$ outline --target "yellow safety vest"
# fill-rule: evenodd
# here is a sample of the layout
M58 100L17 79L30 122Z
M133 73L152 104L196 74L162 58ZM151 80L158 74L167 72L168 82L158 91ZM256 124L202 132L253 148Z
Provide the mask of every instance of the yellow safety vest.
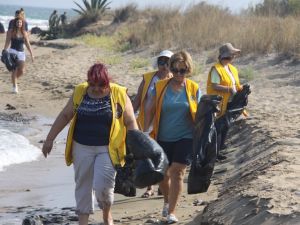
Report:
M146 73L143 75L144 83L141 99L139 113L137 118L137 122L139 126L139 127L143 132L144 128L144 101L149 87L153 78L157 71L153 71L153 72Z
M117 165L124 166L125 163L126 147L125 141L126 137L126 129L124 123L124 114L126 102L127 89L119 85L110 82L110 95L112 111L113 116L112 123L110 131L109 146L109 154L112 162L115 167ZM74 91L73 98L73 105L75 112L74 117L72 118L68 133L65 151L65 159L67 166L71 165L73 161L72 154L72 149L73 135L77 117L77 113L76 111L78 107L81 103L84 95L86 94L88 83L84 82L76 86Z
M171 79L170 77L170 79L162 80L157 82L155 86L156 90L155 114L154 119L153 129L150 135L155 139L157 139L161 111L164 95L166 91L168 85ZM185 88L190 108L190 110L191 116L193 121L195 121L195 116L197 109L198 104L197 97L197 93L199 89L199 87L197 83L189 79L186 79L185 86Z
M210 95L219 95L223 97L223 98L220 104L220 108L221 110L217 117L219 117L225 114L227 107L228 102L231 94L230 92L224 92L215 90L212 86L211 77L211 72L214 67L217 71L220 77L220 85L230 87L232 87L232 81L230 77L224 67L221 63L216 63L211 69L208 76L207 85L207 94ZM236 90L240 90L241 86L239 81L238 72L237 68L230 64L228 64L230 70L234 77L235 81Z

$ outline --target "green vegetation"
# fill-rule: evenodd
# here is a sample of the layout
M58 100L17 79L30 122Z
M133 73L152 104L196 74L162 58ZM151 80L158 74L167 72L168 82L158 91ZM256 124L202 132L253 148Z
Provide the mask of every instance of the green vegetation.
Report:
M113 56L108 56L104 58L99 59L99 61L107 65L116 65L122 63L122 59L120 55L111 55Z
M300 1L298 0L264 0L262 3L258 4L254 7L249 8L249 12L256 15L263 16L279 16L284 17L290 15L299 15L300 13Z
M91 0L90 4L87 0L82 0L84 7L82 7L79 3L75 2L74 3L80 8L78 9L72 9L80 15L83 16L93 17L98 18L108 9L109 9L108 5L111 3L106 0Z
M144 68L150 65L149 61L148 59L140 58L135 58L131 60L130 64L130 68L134 70L142 68Z
M117 50L117 42L115 39L115 38L108 36L98 36L90 34L86 34L88 35L82 35L76 39L91 47L99 48L103 48L110 51L114 51Z
M240 70L239 77L242 79L244 79L248 81L250 81L254 79L257 75L255 71L252 67L246 67L241 69Z

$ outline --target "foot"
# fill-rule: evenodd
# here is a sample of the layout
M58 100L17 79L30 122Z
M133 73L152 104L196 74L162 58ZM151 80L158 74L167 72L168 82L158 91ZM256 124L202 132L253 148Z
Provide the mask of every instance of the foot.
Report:
M177 223L178 221L178 220L174 214L169 214L167 217L167 223L170 224Z
M160 189L161 188L158 188L157 193L158 196L162 196L163 195Z
M227 145L223 144L222 146L221 144L220 150L223 150L227 148Z
M150 190L146 190L146 192L140 197L145 198L149 198L149 197L154 195L154 191L152 189Z
M168 203L164 203L162 213L162 217L167 217L169 212L169 204Z
M13 93L17 94L18 92L18 87L16 86L14 86L12 90Z
M227 157L225 155L219 154L218 153L217 160L221 161L227 159Z

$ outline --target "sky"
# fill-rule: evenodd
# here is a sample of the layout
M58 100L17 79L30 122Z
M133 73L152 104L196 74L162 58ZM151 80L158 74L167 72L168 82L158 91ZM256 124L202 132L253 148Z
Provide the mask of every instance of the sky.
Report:
M261 0L108 0L111 1L111 7L114 8L121 7L133 2L138 4L138 6L142 8L146 6L186 6L203 1L209 3L213 4L217 4L223 7L229 7L232 12L238 12L240 9L247 8L249 4L256 4L263 1ZM25 0L0 0L0 4L4 4L26 6L44 7L55 8L77 8L74 3L74 1L80 3L83 1L81 0Z

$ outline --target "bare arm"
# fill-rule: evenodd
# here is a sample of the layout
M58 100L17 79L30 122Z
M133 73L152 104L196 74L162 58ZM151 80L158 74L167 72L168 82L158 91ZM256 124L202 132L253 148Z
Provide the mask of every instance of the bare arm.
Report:
M31 56L32 62L34 60L34 56L33 55L31 46L29 40L27 32L26 33L24 37L25 41L25 44Z
M213 89L217 90L218 91L225 92L229 93L234 94L234 91L232 87L224 86L219 84L213 83L212 84Z
M138 109L139 109L141 101L143 88L144 88L144 79L143 79L138 89L137 95L136 95L134 100L132 104L133 104L133 107L135 113Z
M146 101L145 108L144 125L144 131L148 131L152 123L154 116L156 108L155 99L156 99L155 95L152 95L149 100L150 101Z
M6 34L6 38L4 48L6 51L9 47L9 46L11 39L11 30L8 30Z
M124 114L124 122L127 129L127 130L131 130L138 129L138 126L135 118L132 104L130 99L127 94L126 97L126 102Z
M72 119L74 115L73 106L73 96L72 96L64 108L60 113L53 124L48 134L43 146L42 151L45 157L50 154L51 150L52 149L54 140L56 137L70 121Z

